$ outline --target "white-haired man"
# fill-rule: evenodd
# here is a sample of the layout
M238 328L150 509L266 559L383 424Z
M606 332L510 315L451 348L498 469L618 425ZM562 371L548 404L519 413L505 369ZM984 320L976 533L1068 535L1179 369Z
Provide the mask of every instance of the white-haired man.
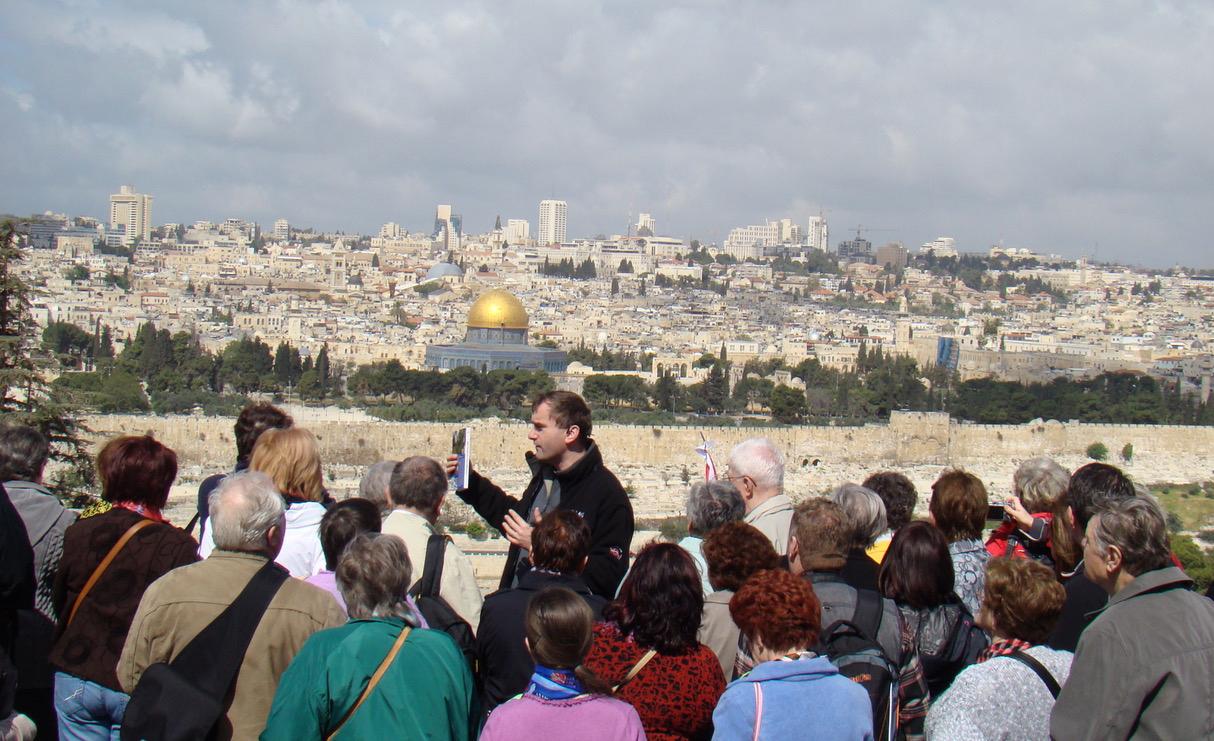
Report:
M733 483L742 496L746 512L744 521L761 531L772 541L777 553L783 554L787 552L793 509L792 501L783 493L784 457L769 438L762 437L747 439L735 446L730 453L725 479Z
M133 621L117 667L118 679L126 693L133 692L147 666L170 661L231 604L258 570L278 555L285 532L284 502L271 479L262 472L243 472L227 476L209 498L210 525L216 548L205 561L173 570L153 583L145 592ZM280 677L309 636L319 630L344 624L347 619L330 594L301 580L288 578L280 587L254 633L238 673L226 714L228 723L220 722L215 729L222 738L255 738L262 732Z

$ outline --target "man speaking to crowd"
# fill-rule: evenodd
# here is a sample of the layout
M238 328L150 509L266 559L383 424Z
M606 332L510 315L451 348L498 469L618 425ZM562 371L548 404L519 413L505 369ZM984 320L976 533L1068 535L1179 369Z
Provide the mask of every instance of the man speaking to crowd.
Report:
M575 393L558 390L545 393L535 399L528 437L535 449L526 456L533 477L520 498L511 497L489 480L471 470L468 488L457 492L459 497L474 508L488 523L498 528L511 544L500 587L504 589L516 586L519 575L530 569L531 529L546 513L561 509L573 511L584 518L592 533L590 555L582 577L593 593L612 599L627 569L629 547L634 528L633 512L628 498L618 480L604 465L599 449L591 437L591 412L585 401ZM447 473L454 474L457 457L448 458Z

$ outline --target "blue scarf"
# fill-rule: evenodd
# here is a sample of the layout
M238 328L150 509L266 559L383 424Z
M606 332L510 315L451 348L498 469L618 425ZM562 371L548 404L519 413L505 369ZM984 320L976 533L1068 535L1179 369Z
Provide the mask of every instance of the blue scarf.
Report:
M535 695L545 700L560 700L569 699L584 694L584 689L572 669L554 669L537 664L525 694Z

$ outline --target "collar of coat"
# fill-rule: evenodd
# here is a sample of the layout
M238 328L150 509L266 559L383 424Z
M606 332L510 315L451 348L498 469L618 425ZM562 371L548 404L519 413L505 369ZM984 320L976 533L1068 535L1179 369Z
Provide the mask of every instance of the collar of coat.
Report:
M591 438L586 451L576 463L565 471L556 471L550 465L540 462L532 451L526 452L526 459L534 478L551 471L563 487L577 482L597 469L602 464L602 458L596 443Z
M1145 594L1179 588L1190 589L1194 583L1192 579L1181 570L1173 566L1149 571L1139 575L1129 584L1110 598L1106 610L1114 605Z

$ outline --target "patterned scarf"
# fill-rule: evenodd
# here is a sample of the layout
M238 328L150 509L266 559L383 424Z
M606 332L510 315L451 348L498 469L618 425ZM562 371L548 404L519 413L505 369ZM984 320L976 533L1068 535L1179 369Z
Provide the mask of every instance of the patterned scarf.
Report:
M977 663L981 663L989 659L999 656L1007 656L1011 654L1031 648L1034 644L1014 638L994 640L987 648L982 651L977 659Z
M115 502L112 506L134 512L146 518L162 523L168 523L159 509L151 507L145 504L133 502Z
M569 699L584 694L584 689L572 669L554 669L537 664L525 694L534 695L547 700L560 700Z

